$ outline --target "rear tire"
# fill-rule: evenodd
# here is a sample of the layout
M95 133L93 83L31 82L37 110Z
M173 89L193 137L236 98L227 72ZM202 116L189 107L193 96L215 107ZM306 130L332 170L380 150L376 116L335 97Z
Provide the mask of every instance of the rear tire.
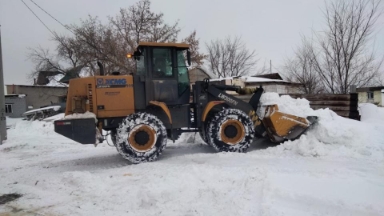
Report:
M130 115L125 119L123 121L117 130L116 143L116 147L119 153L126 159L133 163L149 162L157 159L161 154L167 143L167 134L166 129L163 123L155 116L151 114L145 113L137 113Z
M209 121L206 129L207 139L208 143L218 151L231 152L245 152L250 146L253 141L255 132L253 123L250 117L242 111L237 109L225 109L215 114L213 118Z

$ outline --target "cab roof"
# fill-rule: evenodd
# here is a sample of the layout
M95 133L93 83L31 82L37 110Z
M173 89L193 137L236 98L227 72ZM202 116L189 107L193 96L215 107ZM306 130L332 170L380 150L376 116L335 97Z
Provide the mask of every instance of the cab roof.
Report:
M165 43L149 42L139 42L139 43L138 47L143 46L160 47L173 47L187 49L189 48L189 44L183 43Z

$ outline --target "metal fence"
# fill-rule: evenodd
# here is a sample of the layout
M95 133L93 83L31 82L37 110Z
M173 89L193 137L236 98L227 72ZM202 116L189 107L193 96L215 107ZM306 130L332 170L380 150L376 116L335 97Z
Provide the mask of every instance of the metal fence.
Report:
M328 108L336 113L341 116L344 117L357 120L360 120L360 115L358 109L358 93L352 93L350 94L324 94L318 95L296 94L288 94L293 98L303 98L307 99L310 103L310 107L315 110L318 109L323 109Z

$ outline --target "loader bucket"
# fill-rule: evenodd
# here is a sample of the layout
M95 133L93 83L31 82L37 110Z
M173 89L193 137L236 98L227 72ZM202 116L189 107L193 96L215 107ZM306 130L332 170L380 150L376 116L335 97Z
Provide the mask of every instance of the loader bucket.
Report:
M278 111L278 105L268 105L265 110L265 114L263 120L262 120L268 134L272 142L281 142L287 140L293 140L299 138L301 134L302 134L313 124L317 121L317 117L312 116L305 118L289 114L283 113Z

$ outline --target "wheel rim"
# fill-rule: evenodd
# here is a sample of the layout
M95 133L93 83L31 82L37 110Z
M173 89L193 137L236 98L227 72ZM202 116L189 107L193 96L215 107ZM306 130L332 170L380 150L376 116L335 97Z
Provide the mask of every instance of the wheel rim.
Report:
M129 143L134 150L138 152L146 152L153 148L156 142L156 134L155 130L151 127L147 125L138 125L133 128L129 135L128 140Z
M244 138L245 134L245 129L243 125L240 121L233 119L231 119L226 121L222 124L220 132L221 140L226 143L231 145L235 145L241 141Z

